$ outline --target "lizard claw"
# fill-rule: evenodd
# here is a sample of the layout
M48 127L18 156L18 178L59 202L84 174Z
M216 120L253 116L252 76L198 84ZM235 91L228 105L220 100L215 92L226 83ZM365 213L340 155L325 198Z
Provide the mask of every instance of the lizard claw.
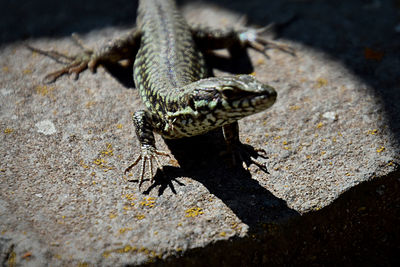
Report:
M71 56L52 50L47 51L32 47L27 44L27 48L32 51L43 55L51 58L57 62L63 64L67 66L56 71L48 74L44 77L43 81L46 83L52 83L56 81L60 77L66 74L75 74L75 79L79 78L79 74L83 71L88 68L89 68L93 73L98 64L97 60L93 57L94 53L93 50L88 48L83 45L83 43L76 34L73 34L72 37L75 43L82 49L82 53L78 54L74 56Z
M232 158L232 163L234 166L237 165L237 160L242 163L242 167L247 170L248 170L250 166L252 163L256 165L262 170L268 173L267 169L266 164L265 164L255 158L260 157L264 159L267 159L267 153L264 149L258 148L254 148L248 145L240 143L231 148L230 147Z
M86 59L79 59L77 58L71 63L67 66L61 69L51 73L47 74L43 79L45 83L52 83L56 81L57 79L65 74L75 74L75 79L78 79L80 73L85 70L88 66L88 62L90 62Z
M266 49L277 49L293 56L295 56L295 50L289 46L275 41L269 40L260 36L261 34L266 32L273 28L275 24L270 24L266 26L258 29L246 27L240 31L239 38L244 45L247 45L257 51L265 55Z
M149 162L150 176L150 182L153 182L154 178L153 173L153 160L154 158L159 168L162 170L162 166L157 156L165 156L170 157L170 156L167 152L161 151L154 149L142 149L142 151L135 160L132 164L125 169L124 174L128 173L132 168L138 164L140 160L142 160L141 167L141 174L139 180L139 188L140 188L144 180L145 171L146 167L146 162Z

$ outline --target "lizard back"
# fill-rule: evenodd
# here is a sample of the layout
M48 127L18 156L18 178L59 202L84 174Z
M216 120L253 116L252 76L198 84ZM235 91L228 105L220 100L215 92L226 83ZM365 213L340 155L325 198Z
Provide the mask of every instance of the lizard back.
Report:
M139 4L137 21L137 25L141 33L141 45L135 60L134 67L134 77L135 83L148 110L160 114L165 114L166 110L173 112L179 108L179 103L178 98L184 86L198 80L206 77L208 73L203 55L196 47L189 27L185 20L176 8L174 1L166 0L140 0Z

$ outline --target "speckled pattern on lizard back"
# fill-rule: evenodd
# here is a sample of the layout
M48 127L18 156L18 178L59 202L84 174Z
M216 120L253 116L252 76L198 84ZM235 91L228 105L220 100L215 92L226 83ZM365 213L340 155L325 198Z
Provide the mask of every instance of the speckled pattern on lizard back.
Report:
M191 34L190 29L186 22L177 10L173 1L140 1L138 12L137 23L138 28L141 33L141 43L140 48L136 56L134 66L134 77L135 83L148 110L157 113L162 116L168 111L175 111L179 109L181 105L177 100L177 96L183 93L184 86L193 82L207 77L207 67L202 53L197 49Z

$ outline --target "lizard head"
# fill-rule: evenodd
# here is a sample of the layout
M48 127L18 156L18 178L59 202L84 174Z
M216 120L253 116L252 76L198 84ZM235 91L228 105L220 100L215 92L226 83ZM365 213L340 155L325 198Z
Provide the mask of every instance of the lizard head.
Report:
M238 75L237 76L215 77L200 80L191 84L194 88L187 99L188 103L192 110L197 111L199 115L211 116L217 121L224 120L229 123L249 115L257 113L266 109L273 105L277 97L277 92L270 86L257 81L252 75Z

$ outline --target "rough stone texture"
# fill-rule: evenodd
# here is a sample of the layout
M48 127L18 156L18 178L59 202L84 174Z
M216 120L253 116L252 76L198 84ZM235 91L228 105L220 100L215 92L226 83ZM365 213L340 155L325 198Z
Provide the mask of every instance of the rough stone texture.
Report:
M218 263L225 265L240 264L361 263L384 265L393 264L399 252L400 173L398 169L400 148L399 37L396 31L398 9L392 1L251 1L180 2L185 15L192 24L204 23L218 27L229 25L246 13L251 24L264 25L272 21L284 22L293 17L297 18L285 27L277 29L279 41L296 49L295 57L281 51L268 50L269 59L253 51L248 51L257 79L275 86L278 92L278 101L271 109L240 121L242 141L253 146L264 148L269 154L267 175L253 166L248 170L226 168L224 158L219 155L223 145L219 131L202 137L165 143L161 138L157 138L158 148L172 151L174 159L165 161L164 176L158 171L155 186L145 183L141 193L137 187L136 174L124 176L123 171L133 159L138 149L129 115L143 107L131 78L131 70L110 66L99 68L95 76L86 70L77 81L65 76L52 85L42 84L41 77L61 66L51 60L24 49L24 41L36 47L71 53L79 51L68 35L77 30L89 46L95 46L125 31L134 23L136 1L70 1L66 4L44 1L1 1L0 72L0 154L0 261L6 265L36 266L51 265L134 265L147 263L201 265ZM244 54L238 61L221 64L233 72L252 72Z

